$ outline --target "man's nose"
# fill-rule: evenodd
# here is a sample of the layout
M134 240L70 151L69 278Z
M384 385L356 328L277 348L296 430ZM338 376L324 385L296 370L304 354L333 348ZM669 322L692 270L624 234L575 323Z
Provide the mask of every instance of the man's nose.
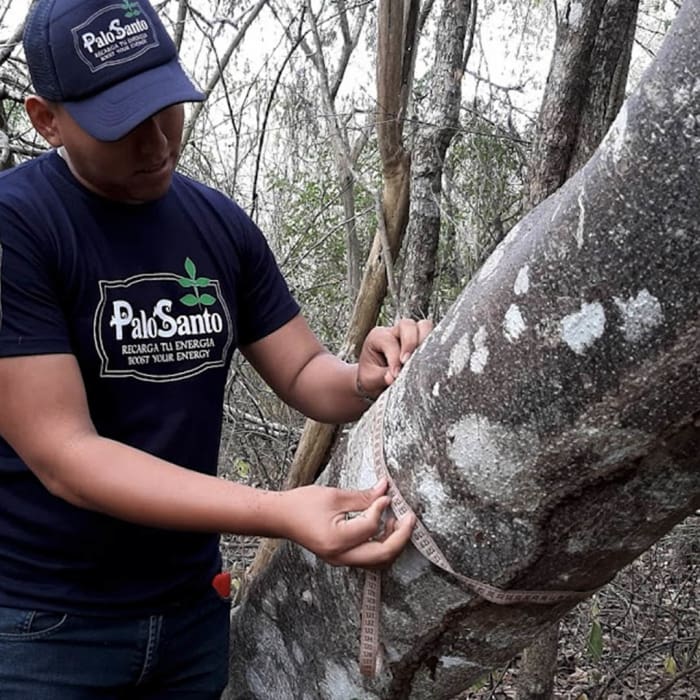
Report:
M132 136L138 148L142 152L156 152L161 151L163 147L167 142L167 138L160 124L159 114L155 114L140 123L132 132Z

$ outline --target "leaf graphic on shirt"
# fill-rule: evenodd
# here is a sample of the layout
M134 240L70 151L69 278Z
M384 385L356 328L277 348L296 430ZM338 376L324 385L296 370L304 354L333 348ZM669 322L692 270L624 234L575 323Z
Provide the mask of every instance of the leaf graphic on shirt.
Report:
M180 298L181 303L189 307L200 306L210 306L216 303L217 298L207 293L200 294L198 289L212 285L211 279L207 277L197 277L197 271L195 263L187 256L184 267L188 277L178 277L177 280L181 287L194 290L194 294L190 293Z
M122 7L125 12L125 17L130 18L138 16L142 13L136 4L131 2L128 0L124 0Z
M130 18L138 16L142 13L136 3L133 3L128 0L124 0L122 7L124 9L126 18Z
M181 303L189 307L193 307L198 305L200 303L199 298L191 294L189 294L184 296L180 299Z
M190 279L179 277L178 282L181 286L186 288L199 287L203 287L211 285L211 279L204 277L200 277L196 279Z

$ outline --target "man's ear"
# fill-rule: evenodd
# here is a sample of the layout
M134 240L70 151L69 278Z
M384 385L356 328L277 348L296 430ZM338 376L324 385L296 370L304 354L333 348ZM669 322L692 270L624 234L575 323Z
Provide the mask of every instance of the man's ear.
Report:
M35 95L30 95L25 100L25 109L36 131L53 147L58 147L63 144L57 119L57 106L45 99Z

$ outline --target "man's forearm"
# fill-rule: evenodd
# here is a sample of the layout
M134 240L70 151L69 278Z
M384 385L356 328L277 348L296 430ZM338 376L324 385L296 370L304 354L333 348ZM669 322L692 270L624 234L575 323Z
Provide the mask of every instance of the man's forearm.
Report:
M340 424L357 420L367 408L368 404L357 391L357 365L346 363L330 353L324 352L315 356L298 375L292 389L290 400L296 408L306 415L320 422Z
M284 494L256 489L177 466L139 450L94 434L89 434L74 441L59 453L43 459L52 459L52 465L32 465L44 484L53 494L79 507L104 513L120 519L144 525L168 529L217 532L231 532L263 536L284 537L289 527Z
M310 486L279 492L257 489L182 468L120 443L87 433L56 454L50 467L36 462L33 466L47 488L55 495L79 507L104 513L129 522L165 529L243 534L284 538L300 544L330 563L355 566L383 566L395 558L408 541L413 523L407 519L381 540L372 540L380 526L383 510L389 506L385 480L371 489L352 491L316 486ZM364 517L346 520L346 513L363 511Z

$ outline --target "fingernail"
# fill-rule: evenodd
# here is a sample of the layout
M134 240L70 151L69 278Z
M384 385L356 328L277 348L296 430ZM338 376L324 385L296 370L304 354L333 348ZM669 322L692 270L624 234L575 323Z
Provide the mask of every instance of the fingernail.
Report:
M404 353L400 358L402 363L405 364L408 360L410 356L410 354L408 353Z

